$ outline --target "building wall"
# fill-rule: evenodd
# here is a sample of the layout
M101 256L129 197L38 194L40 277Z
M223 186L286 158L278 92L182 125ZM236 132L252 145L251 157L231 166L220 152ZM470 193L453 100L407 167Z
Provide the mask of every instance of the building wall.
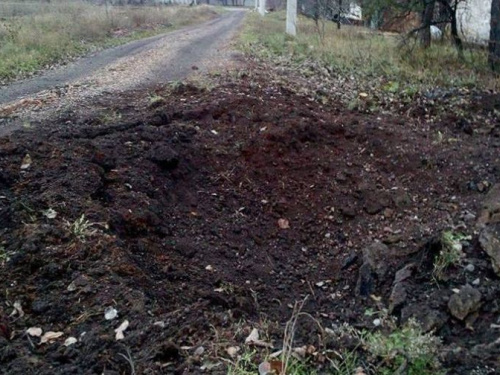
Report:
M472 42L478 42L484 44L489 40L490 22L491 0L468 0L465 2L460 4L457 13L460 31L465 39Z

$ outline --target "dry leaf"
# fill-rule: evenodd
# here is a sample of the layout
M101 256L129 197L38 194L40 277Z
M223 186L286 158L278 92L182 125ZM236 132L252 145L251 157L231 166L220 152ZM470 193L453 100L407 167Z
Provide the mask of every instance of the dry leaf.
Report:
M240 350L240 348L236 346L237 347L228 347L226 350L226 351L230 357L234 358Z
M286 219L282 219L284 218L278 220L278 226L282 229L288 229L290 228L289 223L290 222Z
M51 208L47 209L48 210L43 211L43 215L47 217L48 219L52 219L56 218L57 214L57 212Z
M115 319L118 315L118 311L115 308L111 307L107 307L105 310L105 319L107 320L111 320Z
M25 314L23 310L20 302L19 301L15 301L13 305L14 309L10 316L13 316L17 314L19 315L19 318L22 318Z
M20 168L23 170L29 168L31 166L32 162L32 160L29 154L25 154L27 155L23 158L22 163Z
M78 340L74 337L69 337L65 340L64 345L64 346L68 347L69 346L75 344Z
M255 327L251 332L249 336L245 339L245 343L247 344L258 341L259 339L259 333L257 329Z
M32 327L27 330L26 331L27 334L34 337L40 337L42 334L42 329L38 327Z
M271 366L269 362L265 361L260 364L259 365L258 369L259 373L259 375L265 375L269 374L271 370Z
M129 325L129 321L128 320L124 320L122 324L116 329L115 330L116 333L115 338L117 341L120 340L124 339L124 334L123 332L127 329Z
M63 335L63 332L58 332L48 331L50 332L46 332L41 338L40 344L42 344L50 342L55 340Z
M263 347L271 348L274 346L271 344L266 342L259 339L259 335L258 331L255 327L251 332L249 336L245 339L245 343L249 345L251 345Z

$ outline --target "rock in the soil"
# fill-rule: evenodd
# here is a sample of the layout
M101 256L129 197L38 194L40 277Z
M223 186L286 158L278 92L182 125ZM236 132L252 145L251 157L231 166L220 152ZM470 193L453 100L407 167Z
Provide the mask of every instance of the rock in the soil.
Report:
M375 241L370 245L363 249L363 264L360 268L356 288L357 295L363 296L367 296L372 293L375 281L373 276L376 275L377 279L381 280L386 276L389 266L388 260L393 256L393 254L388 246L379 241Z
M370 266L366 263L364 263L359 270L357 283L356 288L356 294L360 296L369 296L372 292L374 288L374 280Z
M419 303L404 307L401 311L401 319L403 323L409 320L407 319L413 318L419 322L421 327L424 332L428 332L434 330L438 330L445 324L447 320L447 316L440 311L431 309L430 307L424 304Z
M479 241L484 251L490 256L491 260L492 266L496 274L500 276L500 223L488 226L482 230L479 237Z
M376 273L379 279L382 279L386 274L388 270L389 265L387 260L391 258L393 254L388 246L383 243L379 241L375 241L370 245L363 249L363 261L370 266L371 270Z
M152 161L164 169L168 170L172 170L176 168L179 163L179 159L177 153L172 149L168 146L162 144L152 148L148 154L148 159Z
M500 184L495 184L489 191L486 196L483 202L481 211L479 215L478 222L478 226L483 227L487 224L491 224L500 223Z
M408 293L407 292L405 282L400 282L395 284L391 292L390 298L389 311L391 313L397 308L404 304L407 298Z
M481 294L478 290L474 288L469 285L466 285L460 289L459 293L453 294L450 299L448 303L448 307L450 311L453 316L460 320L464 320L469 314L478 310L480 306L481 298Z

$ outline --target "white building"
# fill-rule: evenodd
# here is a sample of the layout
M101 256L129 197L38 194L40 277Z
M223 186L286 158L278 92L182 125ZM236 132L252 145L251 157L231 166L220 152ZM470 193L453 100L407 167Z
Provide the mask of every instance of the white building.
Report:
M491 0L467 0L464 2L460 3L457 12L457 17L459 29L464 39L468 41L485 44L489 41L490 25Z

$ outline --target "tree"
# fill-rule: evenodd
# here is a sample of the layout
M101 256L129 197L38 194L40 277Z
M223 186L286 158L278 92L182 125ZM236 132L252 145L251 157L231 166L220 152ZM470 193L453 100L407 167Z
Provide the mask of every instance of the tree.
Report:
M431 28L434 12L435 4L435 0L423 0L423 7L421 23L420 32L421 43L424 48L428 48L431 44L431 33L430 26Z
M500 73L500 0L492 0L491 8L490 31L490 37L488 49L489 51L488 61L490 65L492 70L497 73Z

